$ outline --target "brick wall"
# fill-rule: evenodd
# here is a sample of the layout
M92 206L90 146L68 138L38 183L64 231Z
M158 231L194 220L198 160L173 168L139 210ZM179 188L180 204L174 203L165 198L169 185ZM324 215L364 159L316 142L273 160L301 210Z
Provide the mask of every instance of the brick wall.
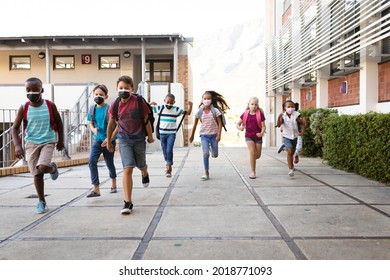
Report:
M303 109L316 108L316 86L312 86L309 88L305 88L300 90L300 109ZM306 97L307 93L311 90L312 92L312 97L311 101L306 99L307 95Z
M379 102L390 101L390 61L378 65L378 73L379 75L378 80L379 78L378 85L378 100Z
M182 84L184 88L185 98L185 107L184 109L188 108L188 56L184 55L179 55L178 60L178 82ZM189 133L188 129L184 129L184 146L188 146L188 143ZM186 117L183 123L183 127L187 127L188 123L188 117Z
M358 105L360 102L360 72L358 71L344 77L335 79L328 81L328 107L330 108L343 106L354 105ZM347 81L348 85L348 90L347 94L340 94L340 86L342 81Z

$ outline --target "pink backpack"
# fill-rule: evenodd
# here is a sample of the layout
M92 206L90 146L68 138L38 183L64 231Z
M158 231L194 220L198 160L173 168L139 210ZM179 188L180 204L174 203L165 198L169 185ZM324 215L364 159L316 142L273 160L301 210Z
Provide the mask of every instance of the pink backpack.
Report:
M264 116L264 114L263 111L261 109L257 109L256 112L256 117L257 123L259 127L260 129L261 127L261 114L262 112ZM243 125L245 128L246 124L250 110L248 109L244 112L243 119Z

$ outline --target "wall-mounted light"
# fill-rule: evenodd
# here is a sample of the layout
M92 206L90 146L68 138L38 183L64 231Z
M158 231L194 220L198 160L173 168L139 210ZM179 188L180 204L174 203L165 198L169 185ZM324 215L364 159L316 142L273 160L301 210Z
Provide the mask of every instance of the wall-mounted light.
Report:
M45 57L45 53L43 52L39 52L38 57L40 59L44 59Z
M123 55L125 58L129 58L131 55L132 54L128 51L125 51L123 54Z

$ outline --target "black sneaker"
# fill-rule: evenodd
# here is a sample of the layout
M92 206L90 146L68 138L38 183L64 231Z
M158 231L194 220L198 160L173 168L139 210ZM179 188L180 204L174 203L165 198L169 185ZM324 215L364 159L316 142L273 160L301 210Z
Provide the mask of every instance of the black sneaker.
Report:
M125 215L130 214L131 214L133 206L134 205L130 202L128 202L124 201L124 205L122 211L121 209L121 214Z
M149 186L149 182L150 182L149 178L149 174L147 172L147 174L144 178L142 175L142 183L145 188Z

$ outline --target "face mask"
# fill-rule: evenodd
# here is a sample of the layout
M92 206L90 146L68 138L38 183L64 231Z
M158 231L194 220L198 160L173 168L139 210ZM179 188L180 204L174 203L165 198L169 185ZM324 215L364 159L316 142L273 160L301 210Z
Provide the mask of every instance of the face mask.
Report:
M288 114L292 114L295 110L295 108L286 108L287 115Z
M174 105L166 104L165 103L165 107L168 109L171 109L173 106Z
M210 106L211 104L211 100L203 100L203 105L206 106Z
M101 96L96 96L94 99L95 103L99 105L103 103L104 102L104 98Z
M28 92L27 95L27 97L31 102L36 103L39 101L41 97L40 96L40 92Z
M126 99L130 97L130 92L127 90L122 90L118 91L118 96L123 99Z

